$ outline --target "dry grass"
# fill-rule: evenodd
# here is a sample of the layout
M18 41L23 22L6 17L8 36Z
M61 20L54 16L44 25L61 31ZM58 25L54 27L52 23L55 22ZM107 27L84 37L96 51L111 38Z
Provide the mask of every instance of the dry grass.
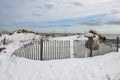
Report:
M36 32L26 30L24 29L20 29L13 32L22 33L34 33Z
M4 47L2 48L0 48L0 52L1 52L5 49L7 48Z
M100 34L98 35L100 43L103 43L106 39L106 37L105 36L101 36Z
M96 32L98 31L93 30L89 30L89 33L91 33L95 35L99 34Z

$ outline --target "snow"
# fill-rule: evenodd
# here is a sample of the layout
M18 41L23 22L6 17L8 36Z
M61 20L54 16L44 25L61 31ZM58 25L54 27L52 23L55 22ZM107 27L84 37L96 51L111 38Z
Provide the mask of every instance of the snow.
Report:
M68 36L60 37L52 38L49 40L88 40L88 38L83 35L76 35L72 36Z
M27 41L31 40L35 38L35 39L39 40L41 36L37 35L36 35L33 33L16 33L12 35L3 35L2 38L6 37L7 39L19 42L20 41Z
M41 36L40 35L36 35L33 33L16 33L12 35L5 35L7 34L1 36L3 37L0 37L0 41L6 37L7 40L14 41L10 43L5 45L0 45L0 47L6 47L7 48L6 51L8 54L9 52L11 56L11 52L12 54L15 50L16 49L20 47L25 44L34 39L36 40L40 40L41 38Z
M14 51L14 50L18 48L24 44L25 43L19 41L23 40L21 41L28 41L34 39L32 38L39 39L39 37L38 35L28 34L27 35L20 33L22 34L15 34L10 36L6 35L2 36L1 40L4 37L11 39L15 41L11 43L4 46L8 49L0 53L0 80L120 80L120 49L119 52L114 52L99 56L92 57L86 58L77 58L63 59L57 60L41 61L26 59L27 58L15 57L16 56L11 57L11 55ZM54 38L51 40L74 40L79 39L77 40L83 40L88 39L82 35L79 35L80 36L78 39L78 34L74 36L71 36Z

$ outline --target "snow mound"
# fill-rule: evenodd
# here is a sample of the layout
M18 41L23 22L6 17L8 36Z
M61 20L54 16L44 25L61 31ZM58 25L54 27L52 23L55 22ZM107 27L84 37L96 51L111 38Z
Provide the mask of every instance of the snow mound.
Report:
M2 35L2 37L0 37L0 44L0 48L5 48L3 47L7 48L2 52L0 54L6 54L4 53L11 55L15 50L16 49L17 49L24 45L25 44L26 44L34 39L34 40L38 41L42 38L41 37L40 35L37 35L33 33L15 33L11 35L4 34L6 35ZM7 44L3 45L3 43L1 41L5 39L3 38L6 38Z
M6 37L6 39L12 40L16 42L25 41L34 40L32 39L38 40L42 37L39 35L37 35L33 33L15 33L12 35L3 35L1 39L4 39L2 38Z
M83 36L85 35L76 35L72 36L68 36L60 37L53 38L50 40L88 40L88 38L86 37Z
M99 39L99 35L96 34L96 35L92 33L85 33L87 34L79 35L70 36L58 37L52 38L49 40L88 40L88 37L93 37L94 40L98 40Z

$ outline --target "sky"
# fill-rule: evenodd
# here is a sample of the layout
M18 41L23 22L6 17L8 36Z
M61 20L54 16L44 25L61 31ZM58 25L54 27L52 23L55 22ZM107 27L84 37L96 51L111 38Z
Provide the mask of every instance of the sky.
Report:
M68 33L83 33L91 29L98 31L100 33L112 33L117 34L115 33L120 33L120 0L0 0L0 31L6 30L13 31L11 30L22 29L26 29L38 32L48 33L49 32L59 33L63 32Z

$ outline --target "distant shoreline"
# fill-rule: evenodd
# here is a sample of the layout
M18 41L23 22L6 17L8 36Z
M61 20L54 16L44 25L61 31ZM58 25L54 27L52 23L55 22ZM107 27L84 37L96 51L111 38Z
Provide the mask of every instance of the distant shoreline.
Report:
M80 34L81 35L85 33L50 33L44 32L46 33L41 32L40 34L40 32L36 34L43 35L53 35L54 34L56 36L66 36L64 35L70 36ZM112 39L116 39L118 36L120 39L120 34L116 34L106 33L105 34L103 33L99 34L102 35L109 39L109 38Z
M38 33L42 35L48 35L46 34L52 35L53 34L57 36L65 36L63 35L67 34L68 36L77 35L78 33ZM120 38L120 34L100 34L106 37L107 38L117 39L115 38L118 37ZM79 34L81 34L81 35L85 33L80 33Z

